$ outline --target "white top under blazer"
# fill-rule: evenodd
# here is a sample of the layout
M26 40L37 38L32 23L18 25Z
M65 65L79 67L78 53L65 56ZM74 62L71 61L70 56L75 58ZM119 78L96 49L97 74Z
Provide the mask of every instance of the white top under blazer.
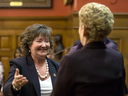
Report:
M49 78L44 81L39 80L40 84L41 92L41 96L50 96L53 89L51 78L51 76L49 76Z

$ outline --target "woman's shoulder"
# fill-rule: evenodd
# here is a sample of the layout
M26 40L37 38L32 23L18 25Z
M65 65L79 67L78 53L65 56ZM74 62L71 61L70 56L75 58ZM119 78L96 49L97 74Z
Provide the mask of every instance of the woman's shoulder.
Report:
M10 61L20 61L25 59L26 57L25 55L24 57L20 57L11 59Z
M12 64L10 63L21 64L25 64L26 60L26 56L22 57L16 58L11 59L9 63Z

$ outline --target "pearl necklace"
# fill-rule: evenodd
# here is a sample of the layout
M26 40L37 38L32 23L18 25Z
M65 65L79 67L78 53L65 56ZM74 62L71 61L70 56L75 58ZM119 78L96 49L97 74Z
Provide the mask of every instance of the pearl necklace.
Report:
M36 66L36 69L38 74L41 79L44 79L48 76L49 70L47 59L46 60L46 75L45 76L41 76L41 75L38 70Z

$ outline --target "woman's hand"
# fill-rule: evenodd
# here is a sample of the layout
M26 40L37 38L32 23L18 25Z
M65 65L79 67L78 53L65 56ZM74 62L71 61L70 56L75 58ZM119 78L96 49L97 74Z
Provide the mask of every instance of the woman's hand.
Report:
M13 82L13 88L15 89L19 89L27 83L28 83L28 79L27 81L26 77L22 77L24 76L19 74L19 70L17 69L16 69Z

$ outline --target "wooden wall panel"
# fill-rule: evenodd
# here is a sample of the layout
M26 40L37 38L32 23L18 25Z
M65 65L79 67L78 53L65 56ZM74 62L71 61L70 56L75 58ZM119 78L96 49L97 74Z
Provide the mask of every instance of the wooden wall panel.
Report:
M128 14L126 13L121 13L123 14L118 13L114 13L115 22L114 25L115 28L128 28Z
M7 50L11 50L11 41L10 43L11 39L10 37L12 36L1 36L0 39L0 50L6 51Z
M44 24L52 28L58 29L62 29L67 28L67 17L0 17L0 20L3 22L0 22L0 29L6 29L4 28L9 29L19 29L17 30L21 29L24 29L29 26L36 23L43 24Z
M16 38L16 45L17 47L20 46L20 35L17 35Z

